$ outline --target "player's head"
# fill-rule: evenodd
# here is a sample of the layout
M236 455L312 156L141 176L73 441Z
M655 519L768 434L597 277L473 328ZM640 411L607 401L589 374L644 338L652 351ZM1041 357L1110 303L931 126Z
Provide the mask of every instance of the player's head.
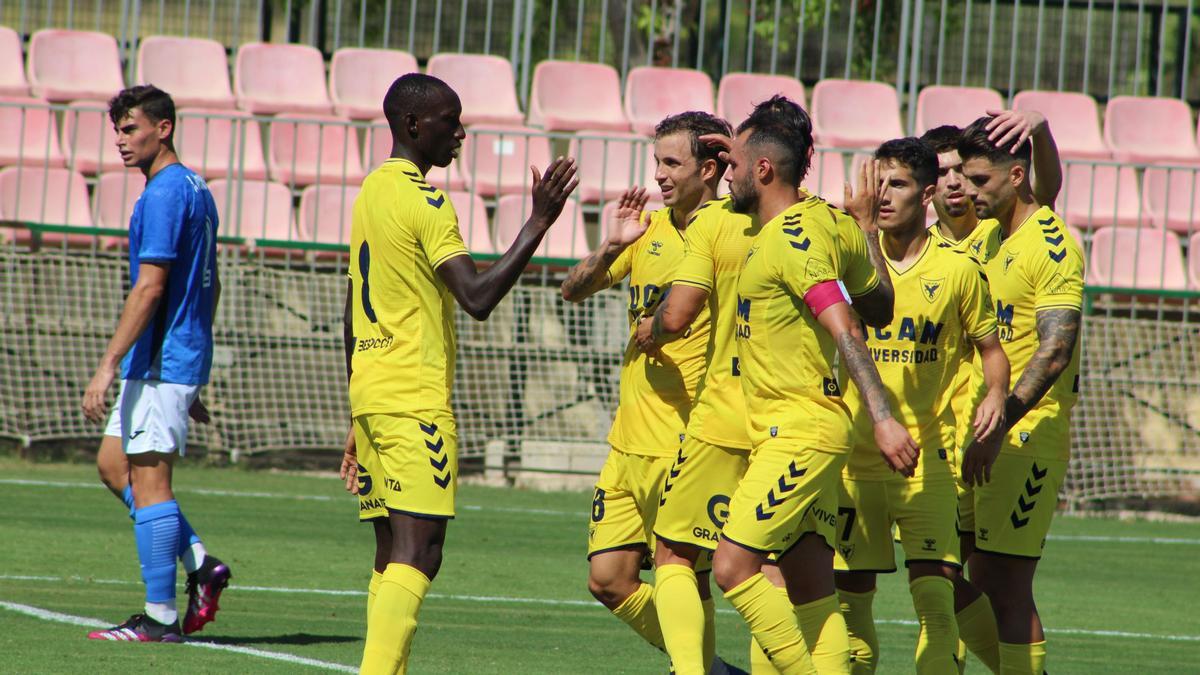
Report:
M938 162L938 177L937 186L933 202L940 217L960 218L975 209L966 196L962 165L957 146L963 130L953 125L943 125L927 131L921 138L936 154Z
M742 213L750 213L757 210L761 193L765 189L788 189L795 192L808 170L813 150L812 123L806 111L798 105L785 97L777 95L756 106L751 114L738 127L729 156L729 169L728 174L733 210Z
M664 205L689 211L698 206L707 186L713 193L726 168L725 162L720 158L718 149L710 147L699 141L700 137L707 134L729 135L731 131L729 124L724 120L706 112L690 111L666 117L655 128L654 152L655 162L655 179L660 188Z
M394 156L398 147L405 148L409 157L419 164L447 167L456 156L466 134L460 119L462 107L458 96L450 86L438 78L418 73L410 73L397 78L388 89L383 101L383 110L392 134Z
M993 218L1012 211L1019 191L1027 186L1032 144L1027 140L1014 150L997 146L989 137L990 133L986 127L993 118L985 116L978 119L963 131L957 145L958 152L963 164L963 173L965 180L966 195L974 204L976 215L980 218Z
M884 142L874 153L874 158L879 161L881 178L883 185L880 204L879 227L886 232L907 232L924 227L926 211L935 191L938 177L938 160L933 150L925 143L913 136Z
M108 102L108 113L116 134L116 144L126 167L148 169L163 150L174 153L173 138L176 118L174 102L167 93L151 85L138 85L121 91Z

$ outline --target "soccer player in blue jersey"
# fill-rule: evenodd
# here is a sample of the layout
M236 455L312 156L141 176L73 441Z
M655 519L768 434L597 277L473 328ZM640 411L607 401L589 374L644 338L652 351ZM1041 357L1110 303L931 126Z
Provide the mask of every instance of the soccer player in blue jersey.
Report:
M88 638L114 641L177 642L182 640L175 600L176 556L182 556L189 573L189 608L183 625L186 632L197 630L214 617L220 592L230 577L229 568L214 557L207 556L175 500L171 482L174 460L185 453L190 408L199 419L207 416L197 399L200 387L208 382L213 350L212 325L220 289L216 260L217 208L204 180L179 162L172 143L176 111L169 94L146 84L121 91L108 104L124 166L140 169L147 179L146 189L133 208L129 230L130 290L116 329L83 396L82 409L93 422L105 420L107 395L119 372L122 385L106 429L107 454L100 464L105 482L131 504L139 560L146 591L145 609L114 628L90 633ZM110 438L118 438L127 460L128 480L124 486L110 474L119 473L120 464L108 458L116 444Z

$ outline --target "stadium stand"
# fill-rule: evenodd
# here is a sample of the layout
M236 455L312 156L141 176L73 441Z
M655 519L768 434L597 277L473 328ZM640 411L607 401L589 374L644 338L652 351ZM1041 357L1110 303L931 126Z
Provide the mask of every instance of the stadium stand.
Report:
M751 73L729 73L721 78L717 91L716 114L725 119L735 127L751 113L755 105L777 94L782 94L807 109L806 91L803 84L798 80L788 76Z
M175 145L181 161L205 178L210 179L231 177L239 175L249 180L265 180L267 173L259 124L246 112L208 109L184 109L177 112L178 127L175 133Z
M534 70L529 107L529 124L550 131L577 131L588 129L622 132L630 130L630 125L622 107L620 80L616 69L605 64L548 60L539 63Z
M616 198L629 187L638 184L639 172L645 169L639 165L644 154L644 137L636 134L614 134L600 130L580 130L579 136L570 141L568 156L575 158L579 167L579 199L585 203L597 203Z
M247 43L241 46L237 53L234 75L235 93L239 108L254 114L300 113L325 114L333 112L326 90L325 64L321 52L307 45L291 44Z
M96 32L48 29L35 32L31 37L27 58L28 80L34 95L55 102L88 99L107 100L124 87L117 42L111 35Z
M1091 96L1081 93L1032 90L1018 92L1013 100L1013 109L1022 111L1035 110L1044 115L1054 136L1060 155L1064 159L1084 159L1107 160L1112 158L1112 153L1102 134L1095 100Z
M348 185L311 185L303 190L301 194L297 220L300 239L304 241L314 241L319 243L348 245L350 241L350 232L354 199L358 196L360 187Z
M1190 289L1196 291L1200 291L1200 231L1189 238L1188 251L1188 270Z
M1108 101L1105 115L1104 136L1118 161L1134 163L1200 163L1200 149L1192 132L1191 112L1187 104L1175 98L1117 96Z
M873 148L886 140L905 136L900 119L898 98L894 88L885 83L838 79L826 79L817 83L813 89L811 113L817 142L824 145L843 148Z
M712 81L707 74L698 70L644 66L632 68L626 76L624 102L626 115L630 121L635 132L651 136L657 123L667 116L690 110L714 112L714 97Z
M81 101L71 103L63 114L62 137L61 147L65 149L68 167L86 174L91 175L104 171L123 171L124 163L115 144L116 136L107 113L107 104L99 101Z
M53 112L43 101L28 98L0 97L0 166L19 164L30 165L64 166L65 162L59 143L56 124Z
M288 241L297 239L294 227L291 193L287 186L276 182L255 180L235 181L217 179L209 182L209 188L217 208L219 222L218 233L223 236L231 236L249 239L264 239Z
M1143 177L1143 203L1147 220L1158 227L1164 227L1182 234L1189 234L1200 230L1200 167L1193 169L1173 169L1152 167L1145 170Z
M335 51L330 62L329 83L329 93L337 114L354 119L371 119L379 116L385 94L396 77L419 70L414 55L398 50L354 48L344 48Z
M566 203L561 215L553 227L549 229L536 255L544 257L578 259L585 257L590 253L582 212L577 201L570 199ZM531 212L532 204L529 196L521 194L505 195L499 199L493 218L493 225L497 250L506 250L511 246Z
M844 197L844 185L848 178L846 174L844 157L840 152L832 151L818 151L813 154L811 165L808 172L802 182L802 186L811 193L819 196L836 205L842 204ZM857 173L851 174L857 180Z
M932 85L920 90L917 101L914 135L920 135L929 129L948 124L962 127L966 126L990 110L1001 110L1005 108L1004 101L999 92L989 88Z
M1181 254L1181 246L1178 236L1173 232L1149 228L1126 228L1104 227L1092 233L1090 258L1087 267L1087 282L1094 285L1157 290L1186 290L1188 282Z
M525 122L517 98L512 63L501 57L478 54L460 54L442 53L430 57L426 69L428 74L443 80L453 88L459 96L462 104L462 121L464 125L484 124L491 125L521 125Z
M224 47L218 42L206 39L165 36L148 36L140 42L137 53L138 83L154 85L170 94L177 108L188 107L200 107L216 109L233 109L236 103L230 84L228 59Z
M21 38L13 29L5 26L0 26L0 96L8 97L12 96L23 97L30 95L29 89L24 70L24 58L22 53Z
M364 170L368 172L379 166L390 156L392 143L390 131L384 118L374 119L368 132L364 155ZM430 184L446 190L459 191L465 189L466 184L461 171L461 160L455 160L447 168L431 167L426 179Z
M485 202L479 195L467 192L457 191L449 191L447 195L455 209L464 241L471 252L479 254L497 254L493 237L490 231Z
M268 167L272 179L288 185L307 186L316 183L361 183L364 176L357 137L348 120L333 116L321 115L289 114L270 121Z
M530 165L543 171L551 161L551 149L549 140L534 129L518 126L491 126L472 129L463 142L460 162L472 190L485 197L528 191L531 181Z
M1132 167L1121 166L1068 163L1065 168L1063 185L1057 206L1067 225L1087 229L1093 229L1106 226L1138 226L1142 220L1137 175Z
M101 173L97 178L92 197L93 217L96 226L109 229L127 230L134 205L143 192L145 185L145 177L138 171L119 170ZM124 242L114 237L110 241L106 241L107 246Z
M82 174L62 168L35 167L22 166L0 169L0 221L21 221L65 226L92 227L93 223L86 185ZM41 240L45 244L62 242L65 238L68 245L90 245L94 240L92 236L54 233L44 233ZM0 236L11 237L19 244L26 244L32 241L32 229L18 228L0 230Z

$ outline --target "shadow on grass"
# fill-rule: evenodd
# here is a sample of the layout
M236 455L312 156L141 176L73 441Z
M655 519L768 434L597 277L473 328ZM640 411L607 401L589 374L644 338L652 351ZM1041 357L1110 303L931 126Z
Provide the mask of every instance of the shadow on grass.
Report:
M361 641L363 636L329 635L316 635L302 632L282 635L262 636L242 636L211 638L204 638L192 641L226 645L249 646L257 644L296 645L306 645L332 643L344 643Z

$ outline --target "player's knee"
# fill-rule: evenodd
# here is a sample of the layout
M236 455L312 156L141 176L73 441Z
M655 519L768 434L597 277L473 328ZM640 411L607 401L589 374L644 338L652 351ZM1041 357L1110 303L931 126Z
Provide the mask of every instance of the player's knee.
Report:
M618 607L635 591L638 582L609 575L599 575L589 573L588 584L588 590L595 599L605 606L611 609Z
M719 548L713 559L712 577L723 592L727 593L738 586L758 572L758 570L752 561L745 560L743 556L737 555L732 552Z

